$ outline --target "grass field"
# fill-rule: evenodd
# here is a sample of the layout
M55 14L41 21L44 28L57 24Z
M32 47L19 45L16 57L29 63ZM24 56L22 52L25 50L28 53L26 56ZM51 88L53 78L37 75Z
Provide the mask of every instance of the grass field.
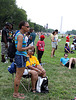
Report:
M51 53L51 42L50 37L46 37L44 41L45 41L45 50L44 54L42 58L42 62L46 64L43 67L45 68L47 76L48 76L49 83L48 85L49 89L49 93L45 94L41 93L36 93L34 94L30 92L27 93L20 84L19 92L24 93L25 95L25 100L69 100L73 99L76 95L76 65L74 69L70 70L67 68L60 65L60 58L63 57L64 53L64 50L65 38L62 38L60 42L59 43L58 50L56 50L55 54L56 56L52 58L50 57ZM6 64L2 63L0 63L0 100L21 100L19 99L13 98L12 94L13 94L14 89L12 87L12 76L8 71L7 69L8 67L11 63ZM75 54L69 54L69 58L72 57L76 57L76 52L75 50ZM38 40L38 37L36 37L35 44L35 46ZM73 39L71 37L70 41L71 40L70 44L71 44ZM25 82L26 87L27 86L27 82ZM1 55L0 57L0 62L1 60ZM1 48L1 44L0 43L0 48ZM37 56L36 53L35 55ZM1 53L1 49L0 50Z

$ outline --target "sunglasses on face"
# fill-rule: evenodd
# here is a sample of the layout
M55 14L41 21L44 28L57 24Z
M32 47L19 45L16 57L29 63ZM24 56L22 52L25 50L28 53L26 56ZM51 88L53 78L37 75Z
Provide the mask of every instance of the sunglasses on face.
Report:
M28 28L30 27L28 26L24 26Z

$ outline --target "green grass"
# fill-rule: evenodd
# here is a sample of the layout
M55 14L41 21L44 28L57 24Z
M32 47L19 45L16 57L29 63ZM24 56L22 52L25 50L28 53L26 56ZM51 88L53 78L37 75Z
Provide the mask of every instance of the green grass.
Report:
M67 68L60 65L60 58L63 57L64 53L64 50L65 38L62 38L60 42L59 43L58 48L55 53L56 56L52 58L50 57L51 53L51 42L50 37L46 37L44 41L45 41L45 49L44 54L42 58L42 62L45 63L44 67L46 71L46 73L48 77L49 84L48 85L49 89L49 93L45 94L41 93L38 93L34 94L30 92L27 93L20 84L19 92L21 92L25 94L25 100L69 100L73 99L76 95L76 66L74 69L70 70ZM5 64L3 63L0 63L0 100L19 100L21 99L17 99L12 97L14 89L12 87L12 78L11 74L7 71L8 66L12 63ZM69 54L69 58L72 57L76 57L76 50L75 52L74 50L75 54ZM38 37L36 37L35 44L35 46L38 40ZM71 41L70 44L71 44L73 39L71 37ZM27 86L27 82L25 82L25 86ZM36 53L35 55L37 56ZM1 61L1 56L0 59ZM0 47L1 48L1 44ZM0 51L1 53L1 50Z

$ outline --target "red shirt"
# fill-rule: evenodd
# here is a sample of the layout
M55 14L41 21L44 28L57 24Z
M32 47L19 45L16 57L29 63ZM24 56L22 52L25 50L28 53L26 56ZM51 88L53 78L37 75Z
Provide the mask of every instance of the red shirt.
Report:
M36 46L38 46L38 50L43 51L44 51L45 42L43 41L39 41L41 40L38 41Z
M66 42L69 42L70 41L69 36L66 36Z

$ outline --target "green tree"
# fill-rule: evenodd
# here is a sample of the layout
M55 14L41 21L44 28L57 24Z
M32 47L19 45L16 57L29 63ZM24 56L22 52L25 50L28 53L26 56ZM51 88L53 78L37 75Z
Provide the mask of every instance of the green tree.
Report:
M73 31L67 31L66 34L72 34L76 35L76 30L71 30Z
M4 26L5 22L15 23L14 24L16 29L18 25L21 20L23 20L27 21L27 15L25 10L18 8L16 4L16 0L0 0L0 29Z
M20 21L24 20L27 21L27 15L25 10L18 8L17 8L14 10L14 14L12 16L12 21L14 25L14 29L18 29L18 24L19 26Z
M0 0L0 27L1 29L3 25L4 25L6 21L9 21L7 20L12 18L13 11L14 13L14 8L16 5L15 4L15 0Z

